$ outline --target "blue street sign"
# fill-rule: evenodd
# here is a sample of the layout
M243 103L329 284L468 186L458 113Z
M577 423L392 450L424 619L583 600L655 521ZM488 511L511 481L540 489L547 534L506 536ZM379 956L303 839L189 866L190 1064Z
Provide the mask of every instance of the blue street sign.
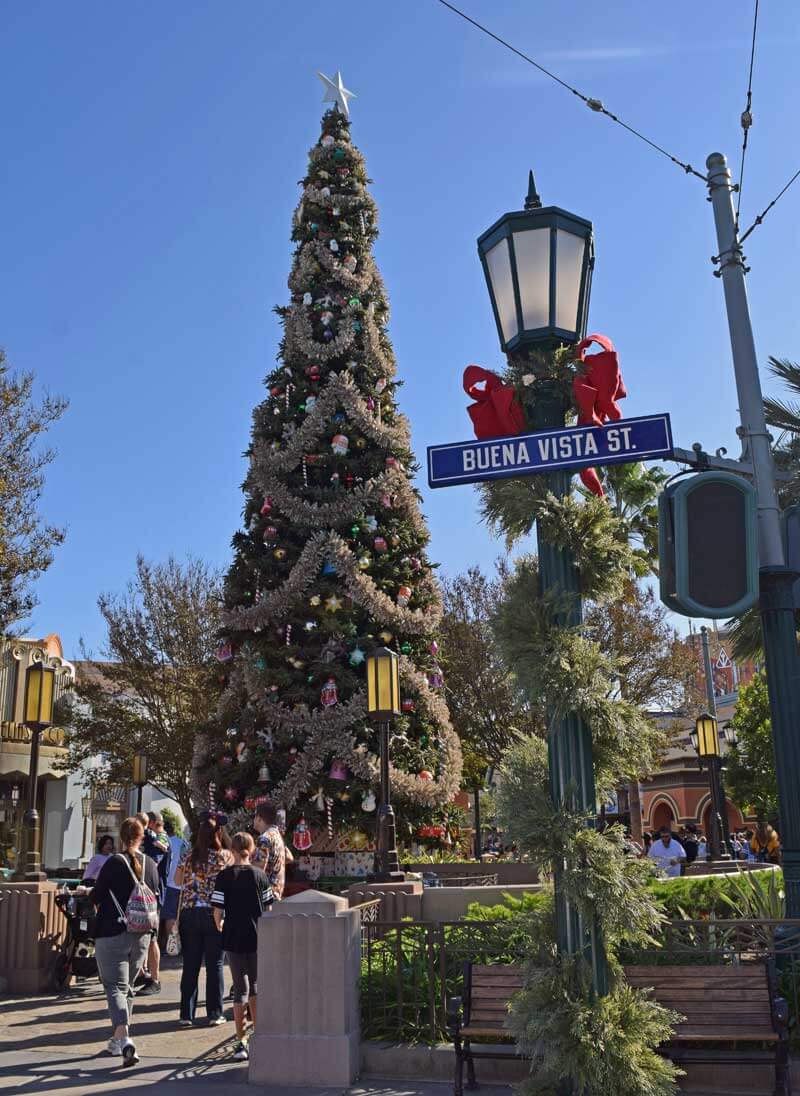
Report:
M669 458L674 454L669 414L665 413L621 420L601 426L579 426L553 430L545 430L486 440L477 440L428 447L428 483L433 488L570 469Z

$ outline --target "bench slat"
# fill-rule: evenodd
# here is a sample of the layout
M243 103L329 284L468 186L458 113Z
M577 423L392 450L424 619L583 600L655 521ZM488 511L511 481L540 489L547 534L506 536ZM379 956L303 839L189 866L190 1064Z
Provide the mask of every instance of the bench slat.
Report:
M461 1029L461 1034L468 1038L474 1036L503 1036L510 1037L508 1032L504 1030L503 1025L489 1025L483 1024L475 1025L471 1024Z
M512 986L506 987L500 987L496 986L490 987L478 987L472 986L472 1000L487 1000L498 999L505 1000L512 994L522 988L521 983L519 987Z

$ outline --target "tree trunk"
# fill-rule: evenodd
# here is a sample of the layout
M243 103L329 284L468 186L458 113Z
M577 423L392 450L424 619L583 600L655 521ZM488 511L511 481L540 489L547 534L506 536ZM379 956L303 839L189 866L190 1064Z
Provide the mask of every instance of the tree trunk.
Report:
M642 808L639 785L638 779L628 785L629 802L630 826L631 835L634 841L641 844L643 836L643 829Z

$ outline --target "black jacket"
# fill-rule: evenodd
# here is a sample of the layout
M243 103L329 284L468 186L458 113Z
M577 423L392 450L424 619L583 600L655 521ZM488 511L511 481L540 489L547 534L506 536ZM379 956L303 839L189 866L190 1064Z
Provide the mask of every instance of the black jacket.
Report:
M134 886L134 880L123 858L131 862L131 853L112 855L103 866L92 890L92 899L98 910L96 923L95 938L108 937L121 934L126 931L125 926L120 920L120 914L111 896L115 896L120 907L124 911ZM139 852L136 859L143 864L143 879L158 899L159 893L159 880L155 863L147 856Z

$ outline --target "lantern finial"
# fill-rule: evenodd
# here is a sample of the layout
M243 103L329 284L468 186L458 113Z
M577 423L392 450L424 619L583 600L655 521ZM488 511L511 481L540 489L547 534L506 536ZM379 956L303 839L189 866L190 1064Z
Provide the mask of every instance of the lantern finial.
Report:
M540 208L542 205L540 197L537 191L533 171L529 170L528 192L525 201L524 207L526 210Z

